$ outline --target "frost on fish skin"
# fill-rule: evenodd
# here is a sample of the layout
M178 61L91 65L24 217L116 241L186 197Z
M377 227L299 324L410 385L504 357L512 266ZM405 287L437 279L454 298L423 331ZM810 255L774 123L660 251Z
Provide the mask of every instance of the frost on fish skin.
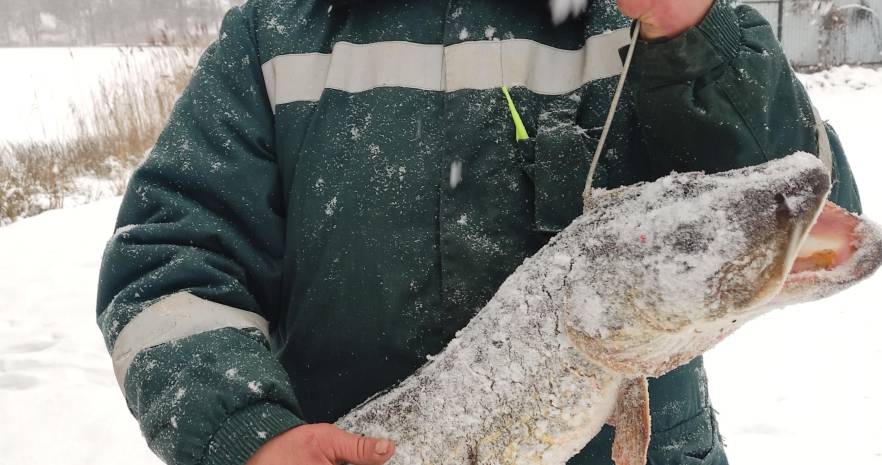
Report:
M549 4L551 11L552 19L555 24L561 23L571 17L575 17L584 12L587 8L588 0L550 0Z
M504 283L492 299L441 353L396 387L365 402L337 422L337 426L353 432L396 440L397 449L389 464L562 464L585 446L614 412L623 386L642 376L661 374L693 359L748 320L769 309L763 306L780 290L792 262L794 245L800 245L819 213L830 186L825 170L815 156L800 154L755 167L707 176L700 173L675 174L655 182L595 193L587 212L526 261Z

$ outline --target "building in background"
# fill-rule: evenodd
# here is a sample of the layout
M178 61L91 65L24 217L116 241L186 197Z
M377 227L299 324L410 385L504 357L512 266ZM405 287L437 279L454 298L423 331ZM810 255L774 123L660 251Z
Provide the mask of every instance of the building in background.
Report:
M742 2L756 8L768 19L777 32L787 54L796 67L826 67L844 64L855 64L882 63L882 0L746 0Z

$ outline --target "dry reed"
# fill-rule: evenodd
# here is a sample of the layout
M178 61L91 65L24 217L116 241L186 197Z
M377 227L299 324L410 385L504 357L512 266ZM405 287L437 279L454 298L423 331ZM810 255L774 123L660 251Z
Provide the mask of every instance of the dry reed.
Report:
M104 182L111 186L115 194L120 194L132 169L140 162L152 146L164 126L176 100L188 81L201 50L198 46L161 49L146 66L138 63L132 49L121 49L125 56L115 77L101 81L94 93L91 108L71 108L76 136L62 140L36 141L25 143L0 142L0 226L50 209L62 207L66 199L73 195L82 195L81 179L91 179Z

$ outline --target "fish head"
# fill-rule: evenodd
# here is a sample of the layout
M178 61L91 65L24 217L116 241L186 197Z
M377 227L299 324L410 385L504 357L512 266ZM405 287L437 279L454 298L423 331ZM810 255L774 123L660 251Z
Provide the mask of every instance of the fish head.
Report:
M676 173L653 182L596 193L585 214L563 233L580 235L582 266L573 266L563 303L565 332L585 357L629 376L659 376L694 359L751 319L782 305L824 297L847 287L872 273L882 261L878 228L827 203L831 180L820 160L809 154L797 154L760 165L716 174ZM840 223L842 214L851 220L848 227L835 229L834 235L847 231L850 255L831 259L828 243L810 238L815 224Z

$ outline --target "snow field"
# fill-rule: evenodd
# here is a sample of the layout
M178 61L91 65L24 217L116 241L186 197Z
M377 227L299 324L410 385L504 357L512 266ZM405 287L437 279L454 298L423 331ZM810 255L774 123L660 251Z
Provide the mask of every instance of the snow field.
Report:
M120 199L114 198L75 208L50 211L0 229L0 374L0 465L85 465L118 464L122 460L133 465L157 465L162 464L148 449L127 409L112 372L110 359L95 321L94 312L98 265L105 242L111 235Z
M197 51L173 47L79 47L37 48L24 47L20 48L0 48L0 62L4 66L0 92L0 142L22 143L34 140L39 141L62 140L76 134L77 122L76 113L89 114L95 102L103 92L102 85L110 86L118 82L132 82L139 79L155 80L172 74L176 63L184 62L194 64L199 55Z

